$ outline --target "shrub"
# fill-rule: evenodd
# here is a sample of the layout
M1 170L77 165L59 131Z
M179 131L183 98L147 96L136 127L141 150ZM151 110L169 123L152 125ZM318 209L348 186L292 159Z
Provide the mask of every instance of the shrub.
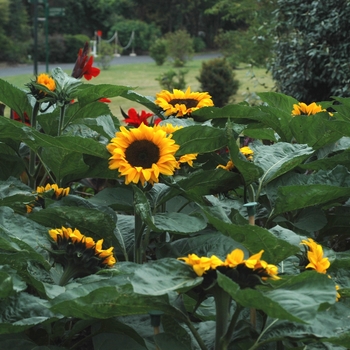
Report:
M112 45L104 41L101 41L98 46L98 55L95 60L96 60L97 64L103 69L108 69L113 58L113 56L114 50Z
M90 41L90 38L87 36L82 34L72 35L71 35L67 34L69 35L64 35L65 53L64 58L64 62L75 62L79 49L79 48L84 47L85 43Z
M159 66L163 65L168 55L167 50L167 41L163 39L159 38L160 39L155 40L151 46L150 47L149 53L151 58L155 60L156 64Z
M187 61L192 58L194 52L193 47L193 40L188 33L184 30L178 30L174 32L170 32L165 35L165 39L167 40L168 55L173 61L173 65L176 67L180 67L184 66Z
M200 72L200 76L196 78L201 84L202 91L207 91L212 97L215 106L221 107L228 103L231 96L237 92L239 85L239 80L234 79L235 75L231 67L224 58L217 58L202 63L202 67Z
M119 45L125 50L123 52L129 54L133 47L137 54L148 51L150 47L156 38L161 36L161 33L158 27L153 23L149 24L145 22L137 20L131 20L119 19L116 25L111 28L111 37L116 30L118 34ZM135 34L134 42L127 47L133 30Z
M205 50L206 48L206 44L202 38L200 37L193 37L193 48L194 52L201 52Z
M275 48L275 60L272 66L272 74L277 83L278 90L283 93L288 94L305 103L327 100L332 96L345 97L350 96L350 87L349 42L350 28L348 24L350 20L350 12L344 1L327 0L307 2L299 0L295 1L278 0L279 9L276 13L278 23L277 32L277 40Z
M177 72L173 71L175 70L170 70L166 72L165 72L157 78L156 79L159 83L162 89L166 90L171 91L174 89L184 90L186 86L185 76L188 72L188 70L180 70Z

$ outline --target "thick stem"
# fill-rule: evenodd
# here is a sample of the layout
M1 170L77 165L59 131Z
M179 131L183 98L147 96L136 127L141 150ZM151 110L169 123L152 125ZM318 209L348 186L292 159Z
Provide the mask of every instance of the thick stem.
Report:
M60 114L58 128L57 136L60 136L63 130L63 125L65 116L65 112L66 106L65 104L61 107L60 112Z
M202 339L198 333L196 329L193 325L191 321L188 318L186 324L187 325L192 333L198 344L201 350L208 350Z
M36 153L35 151L31 149L30 152L29 164L28 173L28 185L34 190L36 190L36 179L35 175L36 169ZM36 131L37 123L37 117L40 107L40 102L36 102L33 109L31 119L31 125Z
M236 303L236 308L228 327L227 331L225 335L222 339L222 344L227 347L231 339L233 333L239 316L243 308L240 304Z
M215 350L226 350L228 344L224 341L228 328L229 311L231 302L231 298L229 294L216 284L211 290L214 297L216 309L216 327L215 346Z
M143 251L142 246L142 237L143 231L145 226L144 225L141 217L135 210L134 217L135 224L134 235L134 262L139 264L143 264L142 251Z

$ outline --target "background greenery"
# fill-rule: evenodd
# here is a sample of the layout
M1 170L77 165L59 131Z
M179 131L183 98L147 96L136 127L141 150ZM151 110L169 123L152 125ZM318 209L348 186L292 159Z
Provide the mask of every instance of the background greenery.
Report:
M113 65L107 70L102 70L98 78L91 81L92 84L105 83L134 87L135 91L145 96L151 96L155 97L155 94L161 91L160 85L156 78L173 68L171 63L167 62L162 66L158 66L154 63L137 64L127 65ZM235 102L240 102L246 99L252 102L256 101L257 97L256 92L270 91L273 87L273 82L270 74L263 68L252 68L242 64L239 68L234 70L236 78L239 82L239 88L237 92L233 97ZM189 85L192 91L200 91L200 84L196 77L199 76L201 67L203 61L195 59L188 62L185 67L188 71L185 78L188 87ZM125 111L132 107L135 108L135 102L119 97L111 98L110 108L114 116L121 116L120 107ZM33 76L29 74L25 75L5 77L3 79L18 87L24 86ZM71 72L67 71L68 75Z

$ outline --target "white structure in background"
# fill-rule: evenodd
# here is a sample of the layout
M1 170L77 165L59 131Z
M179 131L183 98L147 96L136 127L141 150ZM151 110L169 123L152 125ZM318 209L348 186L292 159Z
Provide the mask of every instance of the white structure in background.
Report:
M132 52L128 55L132 56L136 56L136 54L134 51L134 46L135 34L133 30L132 32L129 41L125 47L121 45L119 40L117 30L110 39L104 41L110 43L114 41L114 56L119 58L120 54L118 52L118 47L119 47L123 50L124 50L128 49L131 45L132 48ZM101 40L104 40L99 36L98 37L97 32L95 32L95 37L96 39L90 41L91 53L94 57L98 57L98 45Z

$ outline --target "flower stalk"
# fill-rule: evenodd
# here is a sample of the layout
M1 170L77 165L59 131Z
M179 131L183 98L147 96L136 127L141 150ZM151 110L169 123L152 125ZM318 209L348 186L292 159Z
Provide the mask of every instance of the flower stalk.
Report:
M31 149L30 151L29 164L28 175L29 179L29 186L33 189L37 188L36 187L36 159L37 161L36 153L35 151ZM36 130L37 122L37 116L40 109L40 102L36 101L34 106L33 109L31 119L31 123L32 127Z
M216 284L212 287L211 291L214 297L216 310L216 325L215 346L215 350L226 350L227 348L228 342L226 342L226 336L228 328L229 313L230 309L231 301L231 297L229 294Z

